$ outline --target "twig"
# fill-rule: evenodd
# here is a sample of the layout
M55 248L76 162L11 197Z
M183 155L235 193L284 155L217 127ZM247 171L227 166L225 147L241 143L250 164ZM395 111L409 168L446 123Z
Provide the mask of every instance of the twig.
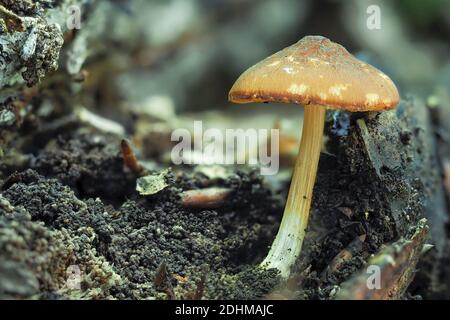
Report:
M101 131L118 135L119 136L123 136L125 133L125 128L120 124L110 119L108 119L94 113L83 107L77 107L74 112L79 121L85 124L93 127Z
M199 208L210 209L217 208L223 205L230 194L231 194L232 190L227 188L206 188L204 189L192 190L181 192L181 198L182 206L188 208Z
M138 175L142 173L143 169L141 165L139 163L130 145L127 140L123 139L122 138L121 145L121 150L124 162L125 165L134 173Z

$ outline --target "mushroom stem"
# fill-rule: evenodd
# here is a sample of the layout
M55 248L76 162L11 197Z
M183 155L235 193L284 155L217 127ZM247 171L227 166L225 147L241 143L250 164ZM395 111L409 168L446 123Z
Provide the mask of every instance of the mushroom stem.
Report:
M299 153L296 160L289 192L281 224L276 237L267 256L261 264L265 268L274 268L279 269L283 278L289 277L291 267L297 259L300 253L307 225L319 160L322 142L326 110L325 107L317 105L306 105L304 109L304 120Z

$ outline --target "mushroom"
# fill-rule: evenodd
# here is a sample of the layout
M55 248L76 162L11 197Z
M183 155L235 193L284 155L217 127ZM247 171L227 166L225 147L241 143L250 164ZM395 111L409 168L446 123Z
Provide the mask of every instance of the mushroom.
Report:
M283 216L278 233L267 256L261 264L264 268L277 268L284 279L288 277L292 266L300 254L307 225L320 154L326 111L328 109L339 109L352 112L381 111L395 108L400 100L396 86L387 75L372 66L353 57L344 47L321 36L306 36L297 43L278 52L258 63L243 73L235 83L229 93L229 101L237 103L272 102L304 104L304 119L299 153L294 165L293 175Z

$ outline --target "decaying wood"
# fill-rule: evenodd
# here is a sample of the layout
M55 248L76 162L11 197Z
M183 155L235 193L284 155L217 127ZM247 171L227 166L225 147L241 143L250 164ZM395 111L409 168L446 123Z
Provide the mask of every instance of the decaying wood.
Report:
M346 248L341 251L336 255L328 266L321 274L322 279L326 277L330 274L332 274L342 268L345 264L347 262L354 256L354 254L358 253L362 250L362 246L366 238L366 235L362 235L355 238Z
M436 146L433 129L430 119L429 112L424 104L419 100L411 97L400 104L396 111L375 114L366 120L361 119L357 122L360 130L359 135L375 172L385 187L389 207L396 225L398 236L404 235L408 228L422 217L416 213L422 211L432 227L441 229L447 220L445 202L438 161L435 156L436 152Z
M395 222L397 237L405 236L410 226L417 224L419 218L425 217L428 221L430 241L435 247L436 259L440 260L446 255L447 237L445 227L449 221L448 210L442 179L443 175L442 168L438 155L438 146L431 116L434 112L424 104L421 100L414 97L409 97L403 100L395 112L386 112L379 115L375 115L366 120L357 121L360 131L359 135L364 143L367 153L377 175L385 186L387 202ZM439 291L439 276L442 272L442 266L437 262L433 262L432 278L434 290Z
M408 238L403 238L396 242L387 246L369 260L367 266L377 267L380 269L364 269L360 273L341 285L341 288L336 299L366 300L391 299L400 299L403 295L413 279L416 272L416 265L419 259L427 237L428 229L425 218L418 223L414 233ZM376 270L380 270L380 287L378 288L371 283L372 276L377 277Z
M439 164L443 171L443 183L445 191L446 204L447 208L447 219L450 215L450 91L444 87L438 87L434 96L436 104L429 104L429 108L431 113L436 135L437 147L437 153ZM446 226L448 226L448 220L443 217L440 219L447 223L434 228L441 232L435 237L445 237L439 240L440 246L437 251L436 257L438 261L432 263L433 272L432 273L432 284L430 288L437 297L441 297L450 298L450 293L446 284L450 283L450 276L448 264L450 257L450 240L446 234Z

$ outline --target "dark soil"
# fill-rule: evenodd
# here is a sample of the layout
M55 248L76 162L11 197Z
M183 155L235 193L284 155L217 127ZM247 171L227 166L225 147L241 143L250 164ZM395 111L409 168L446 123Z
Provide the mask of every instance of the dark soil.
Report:
M270 242L282 209L281 204L264 185L259 176L251 172L238 171L227 181L221 181L219 185L234 188L233 200L223 208L216 210L186 210L181 207L178 195L184 188L194 189L205 185L204 177L197 177L181 172L169 180L171 186L157 195L144 198L137 195L134 190L136 177L125 171L117 144L99 135L75 134L71 137L57 137L30 162L31 169L10 175L3 183L3 197L15 208L19 207L29 214L31 221L44 223L43 231L63 231L76 238L88 228L92 237L86 250L110 264L121 280L99 295L103 297L128 298L143 298L160 297L154 285L155 273L162 262L166 263L170 274L170 281L179 298L188 297L189 292L194 291L203 273L203 266L208 265L206 297L230 297L253 298L260 297L271 289L277 280L276 272L267 272L250 267L256 260L260 259ZM46 283L42 283L40 289L44 295ZM255 279L259 279L258 288L254 288ZM250 290L242 290L242 286L248 286Z
M339 126L339 118L328 123L328 153L322 154L316 183L309 227L301 258L294 269L294 276L286 283L280 283L276 270L263 270L258 267L276 233L283 209L284 198L289 186L285 181L280 195L257 171L238 167L225 179L210 180L206 175L196 172L193 167L177 167L166 177L168 188L150 196L140 196L135 190L137 177L125 167L120 152L121 138L79 127L51 136L40 143L46 147L38 148L21 163L3 164L0 215L0 245L4 248L0 257L10 269L0 275L16 273L17 283L0 289L3 295L27 298L57 299L64 298L173 299L177 298L246 299L260 298L294 284L290 298L305 299L332 299L337 287L365 265L367 259L384 245L399 238L404 224L396 218L389 197L404 189L414 189L408 185L389 185L388 181L405 180L398 173L387 168L378 173L361 138L356 116L343 122L344 130L333 130ZM182 206L179 195L182 191L216 186L230 188L233 193L224 205L216 209L187 209ZM79 266L83 281L80 290L67 289L67 267ZM420 219L421 205L419 201L407 211L411 224ZM408 141L399 136L406 146ZM377 120L366 118L367 123ZM345 259L337 259L344 253Z

